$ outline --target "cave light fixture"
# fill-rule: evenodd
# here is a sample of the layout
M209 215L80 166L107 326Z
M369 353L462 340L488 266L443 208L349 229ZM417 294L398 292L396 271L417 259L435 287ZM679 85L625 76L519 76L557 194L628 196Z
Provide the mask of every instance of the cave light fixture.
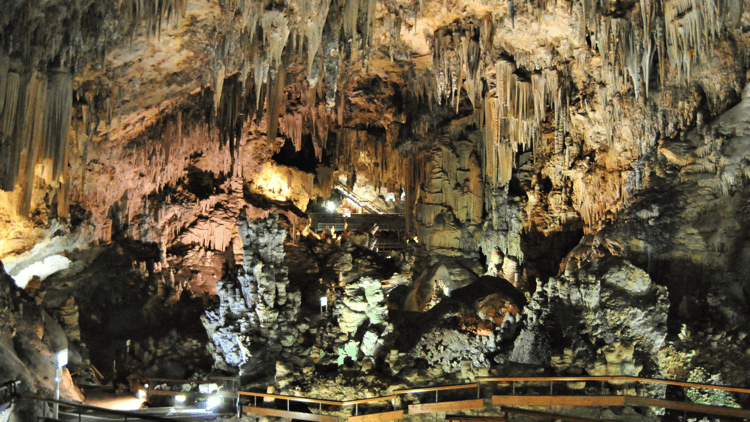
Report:
M53 411L53 418L57 420L59 413L59 403L57 402L60 398L60 382L62 378L62 370L64 366L68 364L68 350L67 348L58 352L55 356L56 367L55 384L55 400Z
M324 309L327 310L328 303L327 302L327 296L322 296L320 299L321 314L322 313L324 312Z
M178 404L182 405L183 404L186 402L186 395L176 395L174 399L175 403Z
M334 202L330 200L326 202L325 207L327 211L332 213L335 212L336 208L336 206Z
M219 387L217 383L208 383L206 384L200 384L198 387L200 393L203 394L210 394L219 391Z
M444 287L443 291L445 296L448 297L450 296L450 288L448 287Z
M222 399L218 396L214 395L214 396L209 397L206 402L206 409L209 410L214 410L218 408L221 404L222 403Z

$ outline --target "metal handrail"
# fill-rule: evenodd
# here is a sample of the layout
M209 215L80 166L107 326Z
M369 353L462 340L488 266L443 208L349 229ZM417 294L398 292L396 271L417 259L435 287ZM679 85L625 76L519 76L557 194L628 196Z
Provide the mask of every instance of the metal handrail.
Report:
M628 376L556 376L554 377L476 377L477 381L482 382L570 382L593 381L607 382L612 381L618 381L662 384L693 388L710 389L741 393L746 394L750 394L750 389L728 386L679 381Z
M746 394L750 394L750 389L737 387L689 382L619 375L617 376L548 376L516 377L477 377L475 383L458 385L445 385L395 390L391 396L365 398L340 401L305 397L246 391L236 391L239 409L239 401L242 396L255 398L256 402L258 397L274 399L287 400L287 409L291 401L310 403L317 403L321 414L323 405L340 407L354 405L356 414L358 414L358 405L381 401L393 401L395 407L395 401L399 395L448 390L472 388L477 388L478 395L481 383L495 382L510 383L515 394L516 383L550 383L550 393L552 394L552 384L556 382L601 382L603 389L605 383L609 382L624 383L642 383L663 384L689 388L709 389ZM163 381L202 384L210 381L165 379Z
M18 396L18 388L22 382L19 380L15 380L13 381L9 381L1 385L0 386L0 406L5 404L14 401Z
M55 399L42 396L32 395L21 395L20 398L24 400L44 401L50 403L55 403L76 408L80 414L82 410L90 410L107 414L125 417L126 421L129 418L136 419L149 420L159 422L174 422L174 420L167 418L146 414L142 414L131 411L125 411L109 409L73 402Z

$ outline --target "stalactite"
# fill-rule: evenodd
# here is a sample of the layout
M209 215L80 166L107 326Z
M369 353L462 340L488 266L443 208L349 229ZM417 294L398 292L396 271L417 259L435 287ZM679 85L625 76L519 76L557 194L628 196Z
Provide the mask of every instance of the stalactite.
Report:
M493 66L485 70L485 74L490 84L490 88L482 103L484 109L482 119L484 146L484 172L486 180L491 187L503 186L511 179L515 154L520 147L534 149L535 161L546 148L541 137L541 124L546 115L546 106L559 94L557 73L551 70L532 75L531 82L520 80L516 74L514 64L505 60L497 60ZM560 127L565 124L561 113L556 113L557 123Z
M22 146L19 138L14 135L16 128L17 121L20 120L19 111L19 106L22 106L22 100L25 90L25 84L22 85L22 81L20 75L14 72L9 72L6 77L5 86L5 90L0 95L4 97L2 113L0 116L0 139L1 151L0 158L3 172L1 190L10 191L14 190L19 169Z
M562 88L559 88L555 102L555 119L556 123L555 132L555 143L554 150L555 154L562 154L564 146L565 126L563 122L564 117L563 117Z
M401 161L401 168L399 172L401 175L401 180L406 180L403 187L405 194L405 207L406 227L407 233L413 233L414 229L413 222L416 221L415 210L417 204L419 200L420 187L422 184L426 175L427 168L430 157L428 154L414 154L407 157Z
M219 134L219 144L223 147L228 145L231 157L234 158L238 144L240 121L243 111L245 103L243 93L243 86L238 77L234 76L225 80L222 84L222 94L216 109L216 124ZM171 137L178 141L182 137L175 134ZM177 116L181 119L181 113Z
M48 181L57 183L63 168L66 164L65 159L67 155L67 140L70 124L73 98L72 79L71 72L55 71L49 77L47 98L45 110L46 146L43 159L52 159L53 165L51 175L47 177Z
M658 55L659 75L659 81L662 88L666 82L667 63L666 62L666 47L665 45L666 41L664 33L664 23L661 17L656 20L654 34L656 45L656 54Z
M638 99L640 94L641 74L640 75L642 61L639 53L637 49L635 40L631 37L628 42L625 62L628 73L630 75L633 85L636 100Z
M328 21L326 23L326 30L323 35L322 48L323 59L322 64L325 76L326 100L327 109L329 112L334 109L336 102L336 96L338 89L338 80L340 73L341 58L340 43L340 34L343 19L337 12L329 15Z
M19 175L21 180L20 190L18 196L17 211L19 215L25 216L29 215L32 196L35 179L35 168L43 145L45 132L44 123L44 115L47 92L47 77L39 72L34 72L31 77L22 109L22 125L15 130L20 130L20 140L24 153L21 158L22 167Z
M8 81L8 73L10 65L10 58L0 53L0 116L2 116L5 102L6 98L6 88ZM0 138L0 145L2 145L2 138Z
M667 55L673 67L677 67L679 76L685 75L689 78L691 65L710 52L710 46L713 40L717 37L721 30L722 21L719 16L718 6L714 0L705 1L701 0L664 0L664 14L666 26L665 37L666 35Z
M645 96L648 97L649 92L650 88L649 86L651 70L651 64L652 64L655 52L654 48L654 44L651 38L650 34L647 34L644 41L643 46L643 51L640 66L642 72L645 89Z
M281 104L285 86L284 84L286 73L284 66L279 66L269 84L267 108L267 138L271 141L276 139L279 122L279 116Z
M364 28L361 29L362 37L362 48L365 52L366 57L369 57L369 52L372 47L372 43L377 0L361 0L360 9L366 11L364 22ZM350 1L357 1L355 0L347 0Z
M323 35L323 31L331 2L324 0L317 0L306 2L300 2L301 10L300 9L301 20L304 26L304 32L307 42L308 76L312 74L314 61L319 51ZM354 25L356 25L356 19L359 1L348 1L346 7L347 15L345 12L345 32L350 30L353 31L352 27L346 25L351 23L349 14L354 13ZM317 77L315 80L310 82L312 87L317 83Z
M287 113L282 116L280 123L280 131L291 139L296 151L300 151L302 145L303 123L303 115L300 113Z
M120 0L120 15L126 20L131 20L131 26L144 21L149 35L156 35L160 38L162 26L166 22L178 21L185 14L187 7L187 0Z
M219 105L221 100L224 81L226 74L225 75L226 69L223 63L215 64L215 68L212 74L213 100L214 109L214 113L217 114L219 110Z
M479 69L482 59L482 52L489 50L491 44L492 28L490 16L486 16L477 22L472 21L464 24L455 23L448 27L437 30L433 35L433 70L436 78L438 99L439 104L453 100L454 107L458 110L462 89L466 89L468 97L474 107L478 104L483 85L480 80Z
M358 16L359 16L360 2L359 0L351 0L347 1L344 9L344 21L343 25L344 35L346 39L352 40L356 34L356 28Z

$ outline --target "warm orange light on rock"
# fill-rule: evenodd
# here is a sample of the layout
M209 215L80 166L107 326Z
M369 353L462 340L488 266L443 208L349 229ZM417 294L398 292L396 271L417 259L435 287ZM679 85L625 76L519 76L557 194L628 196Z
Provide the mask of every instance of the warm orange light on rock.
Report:
M290 174L282 174L287 169L283 169L271 164L266 164L260 174L253 180L254 184L260 188L266 195L274 199L282 201L287 200L290 195L289 180Z
M260 172L252 177L250 181L250 189L255 193L263 195L271 199L279 201L290 201L301 210L305 210L309 201L309 194L312 190L313 178L314 176L296 169L279 165L273 162L266 162Z

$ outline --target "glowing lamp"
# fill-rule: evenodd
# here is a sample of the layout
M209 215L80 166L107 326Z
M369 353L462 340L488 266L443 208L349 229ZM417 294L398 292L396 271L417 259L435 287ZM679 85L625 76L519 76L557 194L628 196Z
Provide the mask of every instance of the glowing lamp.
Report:
M65 349L58 352L55 356L55 360L57 368L56 372L55 381L55 400L59 400L60 394L60 382L62 379L62 369L68 362L68 349ZM59 403L55 402L53 409L53 415L54 419L58 419L59 409Z
M450 296L450 289L448 287L444 287L444 295L446 296Z
M208 398L206 403L207 409L212 409L216 408L220 406L222 401L220 397L216 396L212 396Z
M64 349L56 354L55 359L57 367L58 368L62 368L67 365L68 361L68 349Z
M142 389L138 389L137 393L136 394L137 397L142 400L146 398L146 391Z
M327 201L326 204L326 209L330 212L331 212L335 211L336 207L333 201Z
M186 400L186 396L184 395L176 395L174 401L175 399L175 403L180 404L184 404Z
M323 312L324 308L327 309L327 296L322 296L320 299L320 303L321 313Z

